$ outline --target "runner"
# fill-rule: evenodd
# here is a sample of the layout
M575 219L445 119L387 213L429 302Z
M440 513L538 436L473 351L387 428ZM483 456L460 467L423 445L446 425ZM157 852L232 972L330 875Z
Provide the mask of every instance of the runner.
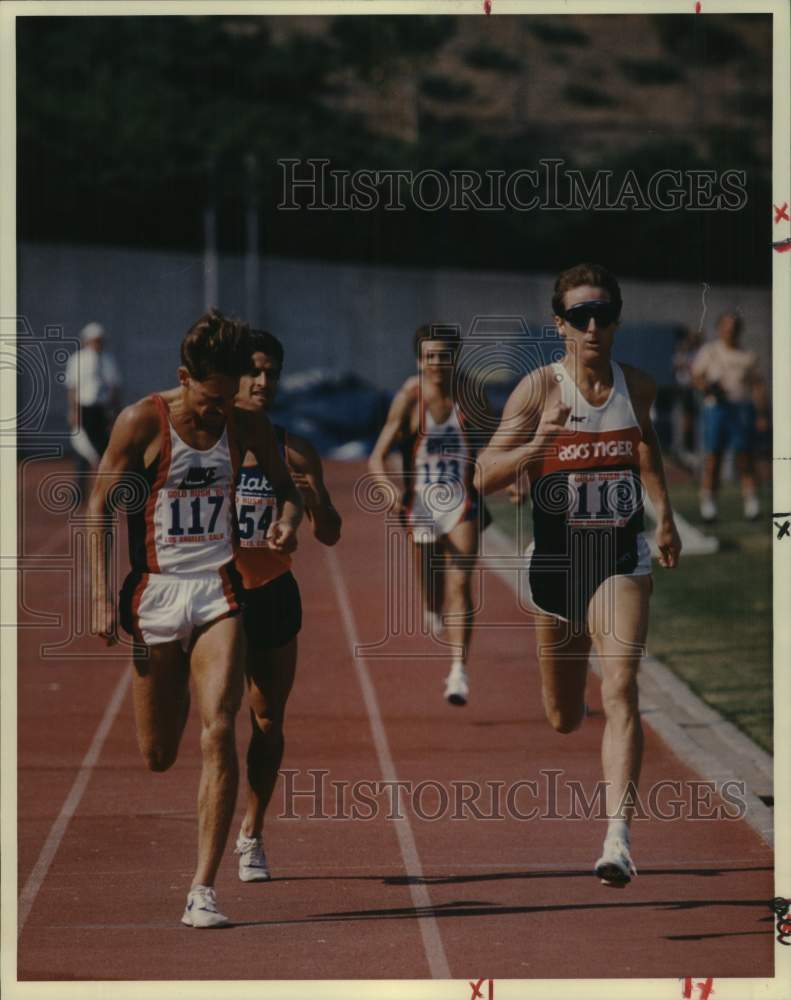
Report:
M472 482L476 450L468 431L481 425L475 426L467 403L474 395L464 390L469 384L456 375L456 360L461 342L458 329L449 326L425 325L417 329L413 342L418 364L418 375L410 377L394 397L387 419L369 459L369 469L393 495L392 512L400 516L414 543L422 605L432 634L439 635L443 631L455 651L443 694L451 705L466 705L469 695L469 680L466 669L473 619L471 580L479 547L480 532L491 520ZM400 445L403 461L404 496L399 498L387 473L386 457L395 444ZM443 628L443 610L447 616L447 627Z
M270 525L276 501L274 489L252 450L245 454L237 484L237 512L241 538L236 562L245 587L243 620L247 639L246 672L252 732L247 754L247 809L236 844L239 861L239 878L243 881L267 881L270 875L262 839L264 816L274 790L284 750L283 724L286 704L293 684L297 657L297 637L301 624L301 606L299 588L290 570L291 556L269 542ZM315 538L327 546L334 545L340 537L341 521L324 484L321 459L309 441L274 425L279 448L302 495ZM271 333L256 330L250 333L254 374L242 376L235 407L249 413L266 413L273 405L284 359L283 345Z
M268 533L272 547L283 554L293 550L303 505L281 458L271 424L232 409L241 374L250 370L248 328L211 310L190 329L182 342L179 387L141 400L124 409L115 424L88 507L95 524L100 524L119 482L132 489L144 481L147 487L144 507L128 516L131 571L120 594L120 619L125 630L135 639L133 692L139 747L151 770L164 772L174 763L189 710L189 682L192 677L201 717L202 768L198 806L198 863L181 922L194 927L223 927L229 920L218 910L213 886L231 822L239 781L233 724L242 695L240 580L234 565L234 490L239 452L252 451L272 482L280 504ZM102 551L100 531L94 532L93 549L104 557L93 560L93 628L111 643L115 637L115 607L105 570L113 554Z
M553 299L555 324L567 347L565 358L525 376L506 403L500 426L480 458L476 480L485 494L504 487L526 470L530 481L535 539L529 551L529 580L537 615L536 630L545 711L551 724L559 733L570 733L580 725L585 713L585 689L589 656L593 648L601 663L603 704L606 720L602 749L608 822L603 852L594 869L605 885L622 886L636 873L630 854L630 830L643 746L638 704L637 671L646 640L649 598L652 588L650 551L643 533L643 489L649 494L658 515L656 538L662 567L676 567L681 548L666 487L660 447L648 413L657 391L652 379L637 369L610 360L622 304L617 278L600 265L580 264L562 273L556 281Z

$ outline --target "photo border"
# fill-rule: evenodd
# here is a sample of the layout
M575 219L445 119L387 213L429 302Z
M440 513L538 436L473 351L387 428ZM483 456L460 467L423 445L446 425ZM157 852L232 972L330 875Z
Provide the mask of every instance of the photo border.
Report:
M351 990L386 1000L465 1000L471 995L468 981L459 980L89 981L17 981L17 752L17 646L15 630L3 627L0 631L0 748L3 762L0 777L0 846L2 857L0 974L6 997L12 998L124 998L190 996L191 1000L242 998L281 1000L311 996L347 999ZM0 318L16 316L16 219L15 20L21 16L100 16L239 15L295 16L315 14L433 14L485 16L483 0L254 0L246 2L207 0L126 0L91 2L11 0L0 5L0 192ZM775 895L791 898L791 699L791 617L778 609L791 607L791 538L773 542L775 834ZM773 450L773 511L791 510L791 334L791 253L773 252L772 294ZM771 13L773 17L773 94L772 203L791 202L791 140L789 112L791 48L789 0L718 2L703 0L701 14ZM495 980L497 1000L520 997L543 998L667 998L680 996L680 984L674 979ZM491 0L491 16L526 14L695 14L696 3L667 0L544 0ZM754 996L786 1000L791 993L791 949L775 944L775 976L771 979L715 978L716 1000ZM2 512L0 519L0 553L17 552L16 449L0 442L0 473ZM17 572L0 572L0 597L3 609L16 609ZM0 405L0 419L13 419L17 409L14 379L5 378ZM789 223L773 225L773 241L791 236ZM586 925L583 920L569 925L569 948ZM678 969L680 975L694 970Z

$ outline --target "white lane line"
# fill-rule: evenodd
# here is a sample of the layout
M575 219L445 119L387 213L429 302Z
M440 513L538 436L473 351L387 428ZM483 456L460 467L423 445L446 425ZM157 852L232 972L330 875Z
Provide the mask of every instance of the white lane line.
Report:
M382 775L387 782L397 782L397 776L371 675L364 659L356 656L354 651L360 644L348 592L338 558L333 549L324 548L342 617L348 644L368 715L372 735ZM410 881L409 888L415 909L426 911L417 917L432 978L451 979L448 961L437 922L432 913L432 905L427 886ZM401 818L393 820L406 873L411 879L422 880L424 876L413 832L405 813Z
M122 704L131 681L131 669L125 665L121 676L113 692L87 751L81 763L77 775L20 895L18 909L18 936L22 932L35 900L63 838L70 820L76 811L109 732Z

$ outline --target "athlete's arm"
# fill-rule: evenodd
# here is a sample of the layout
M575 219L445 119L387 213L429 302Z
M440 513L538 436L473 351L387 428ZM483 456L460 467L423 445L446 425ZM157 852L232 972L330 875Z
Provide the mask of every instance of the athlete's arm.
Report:
M517 482L526 471L526 465L545 449L555 435L564 429L570 410L559 398L545 407L548 386L546 369L540 369L523 378L513 391L505 406L500 423L485 449L478 455L474 486L483 494L490 494Z
M277 516L271 525L267 534L267 541L273 549L286 553L291 552L296 548L297 540L296 532L304 511L301 494L293 482L279 450L275 433L270 421L263 413L246 411L236 407L234 415L239 431L240 449L251 450L272 487L277 503Z
M342 521L332 502L323 478L323 470L320 456L312 444L304 438L289 433L287 437L287 459L293 481L302 495L306 513L312 524L314 537L324 545L334 546L340 538Z
M415 403L417 380L411 377L402 387L392 401L385 424L369 457L368 469L391 497L390 510L396 514L401 506L400 495L386 469L386 457L400 438L408 422L412 407Z
M136 471L139 476L144 466L144 453L159 431L159 422L155 404L148 398L124 408L114 424L108 446L102 457L88 503L89 526L88 530L91 582L91 633L103 636L109 645L117 641L115 622L115 597L111 590L107 572L112 563L114 548L114 534L111 521L106 517L112 491L128 474ZM137 499L143 487L142 479L139 484L132 484L130 494Z
M660 444L650 416L650 409L656 397L656 384L652 378L639 370L623 365L628 389L643 438L638 447L640 474L642 482L656 512L657 524L655 539L659 552L659 563L666 568L675 568L678 563L682 546L675 523L666 482Z

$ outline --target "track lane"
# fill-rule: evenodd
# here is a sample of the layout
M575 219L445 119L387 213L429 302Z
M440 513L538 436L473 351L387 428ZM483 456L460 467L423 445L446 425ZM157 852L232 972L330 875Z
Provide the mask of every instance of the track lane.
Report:
M381 814L372 820L308 819L316 797L296 799L297 819L274 818L284 811L284 781L275 794L266 845L277 878L265 886L239 884L230 846L217 884L221 905L239 924L222 935L220 949L203 947L178 922L195 853L195 799L199 768L195 719L190 720L177 766L165 775L149 774L138 757L129 699L125 701L42 886L20 942L20 974L29 979L429 978L420 925L434 921L454 977L674 976L705 967L718 975L770 975L773 937L762 900L772 898L771 854L743 823L719 824L715 841L709 824L638 822L634 850L641 876L621 893L602 889L588 873L599 846L603 823L561 820L426 820L409 815L422 874L406 873L393 823ZM573 737L557 737L543 720L530 636L521 628L479 628L471 661L473 693L468 709L452 710L441 698L445 664L425 640L411 638L405 648L426 656L367 662L397 778L413 782L502 781L507 786L553 767L583 781L587 791L597 776L602 717L595 713ZM325 811L332 815L337 800L329 783L381 779L380 765L323 551L303 537L296 567L306 609L298 675L287 719L286 767L300 790L310 786L309 769L327 768ZM19 875L28 875L70 787L117 678L99 663L41 663L28 656L20 675L20 846L26 858ZM361 642L382 638L385 618L383 521L356 508L351 491L362 467L330 464L327 479L345 519L344 537L335 551ZM668 776L686 781L691 775L649 730L643 785ZM507 621L514 613L514 595L492 574L486 574L481 624ZM624 959L615 967L607 943L615 940ZM597 681L591 681L590 702L600 712ZM238 731L241 751L248 723L241 714ZM427 891L429 904L416 903L415 888ZM44 696L53 675L62 688ZM231 840L241 818L241 797Z

